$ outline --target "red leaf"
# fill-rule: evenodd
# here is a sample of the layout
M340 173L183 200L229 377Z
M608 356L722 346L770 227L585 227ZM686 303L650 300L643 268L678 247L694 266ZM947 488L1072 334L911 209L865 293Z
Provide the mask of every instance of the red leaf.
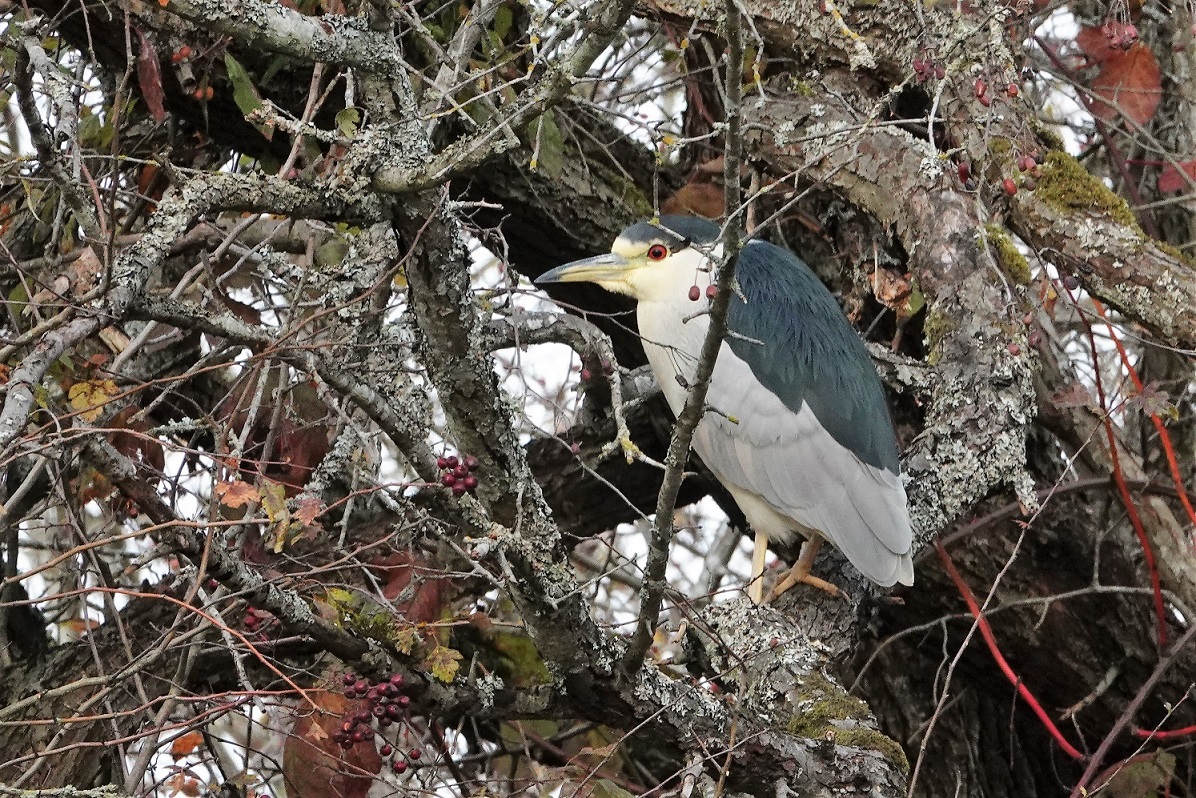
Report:
M1119 112L1140 125L1145 125L1151 120L1160 102L1162 93L1160 67L1152 51L1144 44L1137 42L1124 52L1115 51L1104 62L1099 73L1089 86L1095 98L1090 105L1093 116L1108 122Z
M1120 48L1115 47L1111 39L1099 27L1083 26L1076 36L1075 41L1080 50L1095 64L1103 64L1116 54L1125 54Z
M1180 162L1181 171L1170 164L1165 165L1158 179L1158 191L1165 193L1179 191L1189 188L1191 181L1196 181L1196 160Z
M140 90L148 108L155 122L160 123L166 119L166 111L164 105L165 94L162 84L162 79L158 57L156 52L142 31L138 28L134 28L139 40L139 50L137 58L137 71Z

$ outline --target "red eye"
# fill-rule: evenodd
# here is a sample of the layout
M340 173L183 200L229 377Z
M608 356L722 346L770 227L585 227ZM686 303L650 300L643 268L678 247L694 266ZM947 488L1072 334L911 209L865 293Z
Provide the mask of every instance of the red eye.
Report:
M668 250L663 244L653 244L647 251L647 256L650 260L659 261L664 260L669 254Z

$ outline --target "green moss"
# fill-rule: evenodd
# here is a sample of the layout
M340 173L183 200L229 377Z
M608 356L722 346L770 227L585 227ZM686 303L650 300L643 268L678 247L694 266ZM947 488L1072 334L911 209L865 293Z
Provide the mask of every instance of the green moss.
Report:
M867 705L861 700L851 696L819 674L813 674L805 680L798 694L798 703L801 708L801 714L791 718L785 728L790 734L807 739L828 740L838 745L877 751L888 760L898 765L905 773L909 770L908 760L898 744L878 731L859 725L847 728L840 727L836 722L851 721L866 721L870 716Z
M1063 145L1063 139L1053 130L1047 127L1039 127L1035 132L1038 136L1038 140L1043 142L1045 150L1058 150L1062 151L1067 150L1067 145Z
M1047 154L1035 195L1042 201L1060 210L1090 212L1103 215L1142 234L1133 214L1126 202L1085 169L1076 159L1060 151L1052 151Z
M1021 285L1029 285L1032 279L1032 274L1028 261L1018 249L1006 231L998 225L992 223L985 225L984 230L989 244L993 247L1000 266L1017 283Z
M897 765L903 773L909 773L909 763L904 751L897 742L878 731L864 728L838 730L835 739L835 744L851 747L877 751L887 760Z
M938 355L938 349L944 337L956 328L956 324L948 315L936 310L932 305L927 310L923 328L924 335L931 353L930 365L935 365Z
M1157 248L1170 255L1191 268L1196 268L1196 258L1186 253L1174 245L1156 240L1152 242Z
M799 97L814 97L814 87L807 83L807 81L795 78L789 82L789 90Z
M997 137L990 140L988 144L989 149L995 156L1003 156L1011 152L1013 148L1013 144L1009 139Z
M495 632L490 637L489 644L502 655L498 666L499 675L506 681L518 688L524 688L540 685L549 684L553 681L552 676L531 639L524 635L506 632Z

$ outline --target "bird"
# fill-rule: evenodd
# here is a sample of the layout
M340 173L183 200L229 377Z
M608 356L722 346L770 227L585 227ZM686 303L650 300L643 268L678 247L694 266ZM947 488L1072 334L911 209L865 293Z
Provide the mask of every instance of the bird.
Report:
M727 329L709 382L706 411L695 429L691 447L739 506L755 536L749 598L763 604L763 575L769 541L787 545L806 538L798 560L767 596L769 602L800 582L843 596L838 587L809 573L822 540L830 541L866 577L882 587L913 584L912 533L895 432L879 376L866 347L829 290L794 252L760 239L750 239L737 253L734 294L728 302ZM537 284L588 282L637 300L637 321L647 358L673 414L680 415L710 321L705 302L717 292L715 268L722 256L719 225L702 217L665 215L630 225L619 234L609 252L562 265L539 276Z

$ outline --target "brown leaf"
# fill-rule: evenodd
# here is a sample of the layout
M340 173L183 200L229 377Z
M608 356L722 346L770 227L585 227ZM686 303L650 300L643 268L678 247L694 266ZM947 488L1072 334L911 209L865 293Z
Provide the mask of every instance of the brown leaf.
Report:
M1120 113L1140 125L1145 125L1151 120L1161 100L1162 92L1160 67L1152 51L1143 43L1137 42L1126 51L1115 50L1104 63L1099 73L1089 86L1095 98L1090 105L1092 113L1101 120L1108 121Z
M371 563L372 567L380 571L386 582L383 588L383 595L395 602L396 611L407 621L414 624L431 623L440 620L449 598L450 581L442 572L410 552L400 551Z
M383 763L372 738L342 750L333 738L333 734L348 715L355 709L355 705L341 694L325 690L308 691L317 705L296 711L297 717L292 733L285 743L283 755L283 770L288 796L316 796L331 798L365 798Z
M171 747L171 755L176 758L185 756L195 751L203 742L203 735L198 731L191 731L173 740Z
M252 485L243 481L236 480L218 482L215 487L216 494L225 506L235 509L243 506L248 502L258 500L260 495L257 489Z
M138 37L139 49L137 60L138 81L142 96L155 122L160 123L166 119L166 111L164 105L165 94L163 88L161 70L157 54L144 33L139 28L133 27Z

